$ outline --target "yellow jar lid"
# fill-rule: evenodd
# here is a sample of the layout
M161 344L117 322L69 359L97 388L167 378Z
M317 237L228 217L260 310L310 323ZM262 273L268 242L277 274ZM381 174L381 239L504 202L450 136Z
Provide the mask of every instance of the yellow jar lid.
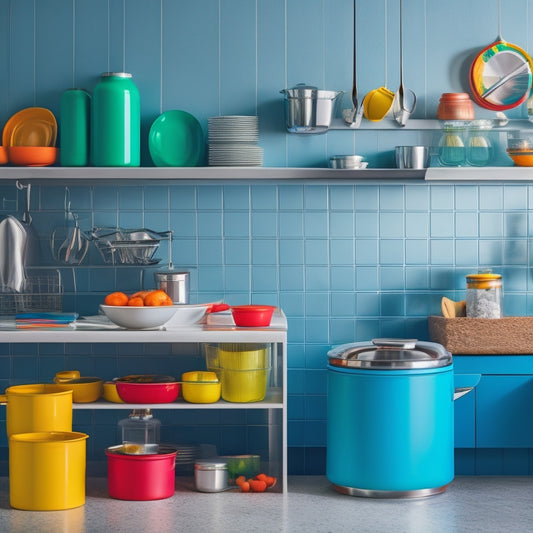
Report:
M501 279L502 276L500 274L484 273L480 273L476 274L470 274L466 276L467 280L480 281L494 280Z

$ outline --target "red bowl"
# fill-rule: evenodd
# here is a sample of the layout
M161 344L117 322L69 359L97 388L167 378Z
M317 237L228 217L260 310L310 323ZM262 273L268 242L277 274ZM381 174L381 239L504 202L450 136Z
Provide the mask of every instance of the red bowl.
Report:
M164 403L170 403L176 400L179 394L180 386L180 382L152 383L141 383L116 381L117 393L122 400L127 403L143 403L147 404Z
M231 309L234 321L237 326L248 327L266 327L270 326L273 313L276 308L275 306L261 305L243 305L239 306L232 306Z
M8 154L9 160L13 165L24 166L49 166L55 163L57 156L58 149L56 147L16 146L10 146L8 149Z

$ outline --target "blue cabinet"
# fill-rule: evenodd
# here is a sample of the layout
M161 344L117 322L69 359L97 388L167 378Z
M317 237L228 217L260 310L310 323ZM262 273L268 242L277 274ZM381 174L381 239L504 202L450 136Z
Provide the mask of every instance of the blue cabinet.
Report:
M508 355L500 355L462 356L454 356L454 368L457 386L462 375L476 373L482 375L474 392L462 398L458 399L455 404L455 448L533 448L533 418L530 413L533 406L533 356L527 355L518 356Z
M533 448L533 423L531 412L533 405L533 376L483 375L477 389L476 400L476 448Z

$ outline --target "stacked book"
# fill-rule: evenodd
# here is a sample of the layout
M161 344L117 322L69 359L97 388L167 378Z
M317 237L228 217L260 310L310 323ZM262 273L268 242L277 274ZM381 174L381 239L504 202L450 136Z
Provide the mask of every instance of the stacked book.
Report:
M45 312L40 312L36 313L20 313L15 316L16 329L46 328L50 329L55 328L67 328L79 317L78 313Z

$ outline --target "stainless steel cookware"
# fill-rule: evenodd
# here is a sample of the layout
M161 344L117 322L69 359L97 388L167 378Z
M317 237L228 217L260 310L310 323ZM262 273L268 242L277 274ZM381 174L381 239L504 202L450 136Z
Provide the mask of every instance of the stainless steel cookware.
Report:
M285 104L286 126L288 131L292 133L315 134L327 132L335 115L340 98L343 94L343 91L333 91L319 90L315 87L303 84L299 84L292 88L279 91L285 95Z

